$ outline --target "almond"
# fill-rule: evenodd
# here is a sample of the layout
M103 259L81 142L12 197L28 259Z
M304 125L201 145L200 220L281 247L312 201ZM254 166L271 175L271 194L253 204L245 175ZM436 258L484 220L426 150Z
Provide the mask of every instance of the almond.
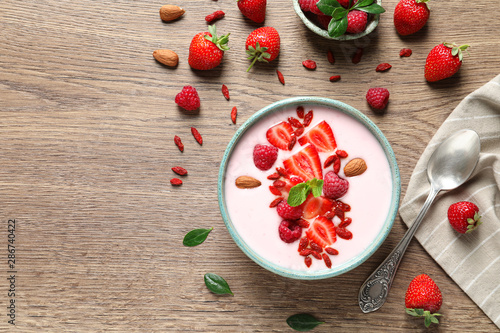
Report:
M165 5L160 8L160 18L164 21L171 21L176 19L183 15L186 11L184 9L178 6L172 5Z
M355 158L350 161L347 164L344 168L344 173L346 177L352 177L357 176L362 174L367 170L367 166L365 161L361 158Z
M155 50L153 53L153 57L159 62L167 66L172 67L176 67L178 64L179 57L176 53L170 50L166 49L161 49L159 50Z
M252 177L248 176L241 176L236 179L235 184L238 188L246 189L258 187L261 185L261 182L258 180Z

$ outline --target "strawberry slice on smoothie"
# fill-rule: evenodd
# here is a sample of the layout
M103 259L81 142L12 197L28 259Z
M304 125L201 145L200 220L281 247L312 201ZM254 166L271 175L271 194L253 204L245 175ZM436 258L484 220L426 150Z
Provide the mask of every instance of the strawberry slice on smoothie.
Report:
M296 137L293 129L289 122L281 122L268 129L266 133L266 137L269 142L274 146L280 149L285 150L291 150L296 142Z
M303 218L310 219L315 217L324 215L333 209L333 202L325 197L321 196L315 198L311 192L302 206L303 208Z
M297 176L301 178L305 181L315 178L319 179L323 179L322 167L320 158L318 152L314 146L309 145L304 148L298 152L282 162L288 174Z
M308 131L301 137L298 140L299 144L302 146L308 143L316 147L318 152L333 152L337 146L335 138L332 130L330 126L326 121L322 121Z
M306 232L306 234L310 242L313 242L324 248L336 242L336 232L334 223L330 220L323 216L318 216L314 221Z

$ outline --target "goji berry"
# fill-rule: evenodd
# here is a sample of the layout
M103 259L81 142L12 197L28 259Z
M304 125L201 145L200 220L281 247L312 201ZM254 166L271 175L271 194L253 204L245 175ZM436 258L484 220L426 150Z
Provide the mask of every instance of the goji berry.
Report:
M281 180L277 180L273 182L273 186L279 189L282 188L284 188L286 186L286 182L285 182Z
M270 190L272 194L277 195L281 195L281 191L275 187L271 185L270 187L269 185L269 190Z
M183 182L181 182L183 181L177 178L172 178L170 181L171 184L175 186L179 186L182 185Z
M304 262L305 264L308 268L310 267L312 263L312 259L308 256L304 258Z
M400 57L407 57L411 56L412 52L412 50L408 48L404 48L400 50Z
M341 76L339 75L333 75L335 76L331 76L329 79L330 82L336 82L340 80L341 78Z
M344 228L340 228L339 227L335 228L337 236L343 239L348 240L352 239L353 235L351 234L353 233L348 230Z
M323 249L321 246L314 242L310 242L310 244L309 245L312 250L317 252L320 253L324 250Z
M229 91L227 86L224 84L222 84L222 88L221 89L222 93L225 98L225 99L229 101L230 99Z
M288 121L293 127L299 128L303 127L302 123L296 118L292 117L290 117L289 116Z
M326 250L324 251L331 255L338 255L339 253L339 251L335 249L330 247L327 247L323 250Z
M272 203L268 206L271 208L273 208L277 206L280 202L284 200L284 198L283 197L279 197L277 198L271 202Z
M343 219L339 225L339 228L344 228L348 226L352 223L352 219L349 217L347 217Z
M304 249L299 251L299 255L303 256L307 256L311 254L312 251L309 249Z
M299 252L307 248L307 247L309 243L309 241L308 237L302 237L299 242L298 252L299 250Z
M350 205L343 202L339 200L336 200L335 202L335 206L341 209L342 211L347 212L351 210L351 209Z
M298 128L294 131L294 135L297 137L301 136L302 135L304 131L304 127L303 126L299 128Z
M338 156L335 154L330 156L325 159L323 168L327 168L334 163L335 160L338 160Z
M177 146L180 151L183 152L184 148L184 146L179 136L175 135L174 138L174 142Z
M304 118L304 108L303 106L299 106L296 108L297 116L300 118Z
M206 16L205 19L208 23L210 23L218 19L224 18L225 14L222 10L218 10L214 12L213 13Z
M340 159L336 159L333 163L333 170L337 175L340 171L341 165L341 163Z
M289 144L287 149L291 151L296 143L297 139L297 137L292 133L291 139Z
M330 211L328 212L324 215L327 219L332 219L336 216L335 212Z
M307 220L301 218L296 221L297 225L298 225L303 228L307 228L311 225L310 224Z
M279 173L276 172L272 174L267 177L267 179L272 180L276 180L280 178L281 177Z
M201 145L203 144L203 141L202 137L199 132L195 127L191 127L191 132L196 141Z
M329 268L331 268L332 267L332 263L330 258L329 257L326 253L323 253L322 256L326 266Z
M231 113L231 119L234 125L235 124L236 124L237 111L237 107L236 106L232 108Z
M307 68L308 69L312 70L316 69L317 66L315 61L311 60L307 59L309 60L305 60L302 62L303 66Z
M354 54L352 58L352 63L355 64L359 63L363 54L363 48L358 48Z
M345 158L348 157L348 153L344 150L337 150L336 153L337 156L341 158Z
M322 258L321 254L315 251L311 251L311 255L316 258L316 259L321 260Z
M305 127L309 126L313 118L313 110L311 110L309 111L305 114L303 123L304 127Z
M289 177L289 175L287 171L283 168L281 167L277 167L276 170L282 177L287 178Z
M329 62L329 63L333 64L335 63L335 59L332 51L330 50L328 50L327 53L327 58Z
M176 166L171 168L173 172L177 173L179 175L183 176L187 174L188 173L186 169L182 167L178 166Z
M376 68L376 72L381 72L389 70L392 66L390 64L386 63L383 63L379 64Z
M277 75L280 83L284 85L285 85L285 80L283 74L278 70L276 70Z

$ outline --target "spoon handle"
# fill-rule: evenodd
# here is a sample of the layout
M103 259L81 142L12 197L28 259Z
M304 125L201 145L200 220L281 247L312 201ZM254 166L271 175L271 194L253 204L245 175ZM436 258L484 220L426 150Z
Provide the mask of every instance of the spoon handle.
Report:
M407 231L400 242L380 265L367 279L360 288L358 299L361 310L365 313L376 311L384 304L386 300L398 267L405 252L418 227L421 223L431 204L440 190L431 186L431 190L425 202L411 227Z

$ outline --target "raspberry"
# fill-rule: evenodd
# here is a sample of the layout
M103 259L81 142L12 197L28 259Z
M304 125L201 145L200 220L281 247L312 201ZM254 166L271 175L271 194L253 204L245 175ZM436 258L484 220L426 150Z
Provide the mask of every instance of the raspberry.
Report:
M332 18L333 17L323 14L319 14L317 17L319 23L322 28L326 30L328 29L328 26Z
M302 207L300 206L293 207L289 205L286 201L285 199L278 204L277 208L277 212L279 216L287 220L295 220L299 219L302 215Z
M253 154L253 158L255 166L259 169L264 171L268 170L272 167L276 160L278 156L278 148L270 145L257 144L254 148Z
M334 171L329 171L324 177L323 194L327 197L331 199L337 199L345 195L349 187L349 183L347 180L340 178Z
M279 233L280 239L286 243L291 243L296 241L301 238L302 232L302 228L294 222L293 221L283 220L280 224L278 229Z
M319 1L317 0L299 0L299 4L302 11L307 12L309 11L315 14L323 14L318 8L316 4Z
M366 27L368 15L366 12L357 10L352 10L347 14L348 23L346 32L355 34L364 31Z
M338 3L345 8L348 8L349 6L349 4L350 0L337 0ZM353 0L355 1L352 1L352 5L356 4L357 2L357 0Z
M368 103L373 109L377 110L381 110L385 109L388 103L389 97L389 91L385 88L370 88L366 94L366 98Z
M198 109L200 106L200 101L199 96L195 88L191 86L188 85L183 87L182 91L177 94L175 98L175 103L186 110L191 111Z

